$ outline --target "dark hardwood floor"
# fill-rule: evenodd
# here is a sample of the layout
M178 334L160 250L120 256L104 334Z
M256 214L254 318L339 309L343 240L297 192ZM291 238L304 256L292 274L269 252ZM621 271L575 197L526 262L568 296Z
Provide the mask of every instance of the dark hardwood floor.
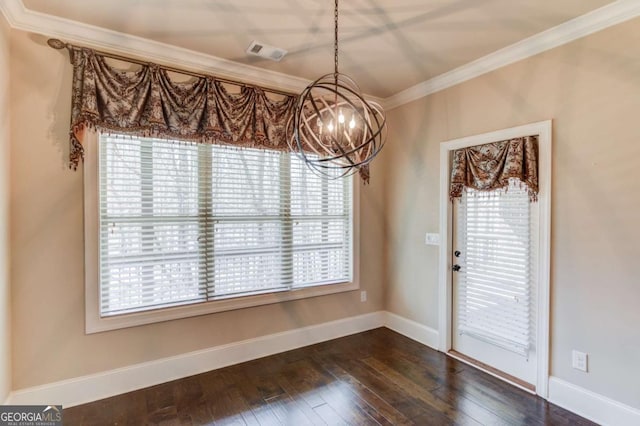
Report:
M247 425L443 425L451 424L472 425L587 425L593 423L402 336L385 328L370 331L217 370L64 410L64 425L103 425L113 424L140 425L149 424L178 425L230 424Z

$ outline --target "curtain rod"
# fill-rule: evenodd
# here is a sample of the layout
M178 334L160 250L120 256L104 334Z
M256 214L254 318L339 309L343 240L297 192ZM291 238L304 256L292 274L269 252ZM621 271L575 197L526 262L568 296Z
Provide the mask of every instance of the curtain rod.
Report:
M269 88L260 87L229 79L221 78L202 73L194 72L163 65L157 65L161 68L165 70L185 75L189 75L194 77L201 78L213 77L214 80L242 87L246 87L263 90L263 91L287 96L298 96L298 94ZM128 57L92 49L96 53L102 56L131 63L147 66L151 65L152 63ZM59 50L72 47L81 48L85 47L66 43L56 38L51 38L46 42L50 47Z

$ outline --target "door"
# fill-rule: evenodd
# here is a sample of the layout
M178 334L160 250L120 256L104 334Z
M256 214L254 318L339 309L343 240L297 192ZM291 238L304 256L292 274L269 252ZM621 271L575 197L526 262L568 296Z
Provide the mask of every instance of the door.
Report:
M527 190L517 182L512 182L506 191L481 192L470 190L453 204L452 313L452 350L532 385L536 383L536 311L537 263L538 205L530 202Z

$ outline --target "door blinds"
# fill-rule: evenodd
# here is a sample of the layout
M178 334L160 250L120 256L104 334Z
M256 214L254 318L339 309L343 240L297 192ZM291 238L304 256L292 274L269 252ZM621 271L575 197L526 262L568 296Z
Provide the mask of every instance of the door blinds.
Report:
M527 355L534 335L532 331L534 322L533 272L532 227L532 207L527 190L516 181L512 181L507 191L482 192L473 190L464 191L460 202L457 229L457 244L461 254L461 268L458 273L458 315L459 331L520 354Z
M217 299L352 281L352 179L329 179L316 176L293 154L274 151L107 135L100 139L99 182L100 206L100 316L106 316Z

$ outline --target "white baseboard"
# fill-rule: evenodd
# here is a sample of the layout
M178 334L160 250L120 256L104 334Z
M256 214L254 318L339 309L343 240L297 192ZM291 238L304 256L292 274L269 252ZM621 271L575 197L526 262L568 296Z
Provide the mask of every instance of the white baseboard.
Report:
M384 326L386 316L384 312L375 312L260 337L153 361L138 364L113 370L14 391L8 397L6 404L41 405L60 405L70 407L170 381L270 355Z
M188 353L99 373L14 391L9 394L4 404L46 405L57 404L70 407L193 375L274 354L384 326L436 350L438 346L438 331L424 325L389 312L379 311L371 313L306 327ZM620 426L640 424L640 410L623 404L555 377L549 377L549 401L557 405L600 424Z
M552 376L549 380L549 401L554 404L595 422L607 426L630 426L640 425L640 410L611 399ZM390 329L437 350L439 339L438 331L427 326L389 312L385 312L385 326Z
M640 410L637 409L575 385L553 376L549 378L549 401L554 404L595 422L602 425L621 426L631 426L640 425Z
M439 335L438 331L429 327L414 321L389 312L385 312L385 326L390 329L409 338L436 350L438 350Z

